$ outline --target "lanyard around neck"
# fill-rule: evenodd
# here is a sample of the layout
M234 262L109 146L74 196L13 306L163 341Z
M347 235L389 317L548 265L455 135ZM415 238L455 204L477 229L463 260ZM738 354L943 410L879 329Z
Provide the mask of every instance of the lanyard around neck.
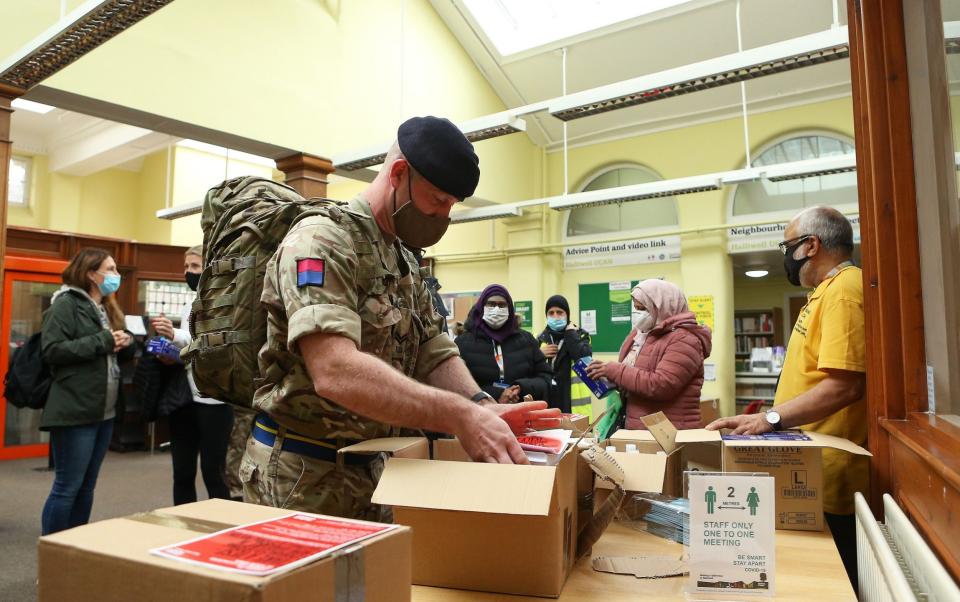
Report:
M504 359L501 345L495 342L493 343L494 349L494 358L498 366L499 370L500 377L500 381L503 382L505 377Z

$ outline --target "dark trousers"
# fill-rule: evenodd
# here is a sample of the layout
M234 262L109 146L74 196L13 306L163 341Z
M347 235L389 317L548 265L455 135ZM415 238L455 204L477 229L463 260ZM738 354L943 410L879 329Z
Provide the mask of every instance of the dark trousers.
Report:
M226 453L233 422L232 408L225 404L207 404L191 402L171 413L169 418L171 453L173 468L173 497L175 505L198 501L195 484L197 468L197 458L199 454L202 478L209 498L231 499L229 489L224 480Z
M51 428L50 433L50 444L55 473L53 485L42 512L42 534L46 535L85 524L89 521L97 478L111 438L114 420L108 420L88 425Z
M856 528L855 515L842 515L823 513L831 532L845 569L855 593L859 596L858 583L858 574Z

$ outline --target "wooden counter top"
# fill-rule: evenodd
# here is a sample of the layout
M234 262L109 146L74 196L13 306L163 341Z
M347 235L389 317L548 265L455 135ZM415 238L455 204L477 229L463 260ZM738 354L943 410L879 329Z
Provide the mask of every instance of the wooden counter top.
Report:
M805 602L812 600L851 601L856 600L829 532L807 532L778 530L776 534L776 595L774 600ZM586 557L578 561L563 590L560 601L632 602L638 600L685 600L683 591L689 581L687 576L662 579L638 579L632 576L601 573L592 570L590 558ZM668 555L680 556L683 551L682 545L614 523L594 547L593 556ZM412 586L412 598L414 602L504 601L511 602L546 600L541 598L486 593L421 586ZM767 600L767 598L745 596L744 600Z

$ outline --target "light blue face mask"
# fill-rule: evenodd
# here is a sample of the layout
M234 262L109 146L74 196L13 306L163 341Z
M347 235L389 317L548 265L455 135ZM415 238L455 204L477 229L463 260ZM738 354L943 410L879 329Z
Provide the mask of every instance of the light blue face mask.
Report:
M114 274L104 274L104 281L99 284L99 289L102 295L106 296L114 293L119 289L121 281L121 276Z
M547 326L552 330L556 331L560 331L564 329L567 324L567 320L563 318L547 318Z

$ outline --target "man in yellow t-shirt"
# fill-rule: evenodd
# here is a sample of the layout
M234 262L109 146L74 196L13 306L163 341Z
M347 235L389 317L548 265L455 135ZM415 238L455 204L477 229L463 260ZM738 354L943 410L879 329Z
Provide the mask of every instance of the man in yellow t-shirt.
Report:
M853 237L851 223L839 212L829 207L815 207L803 211L792 219L785 231L785 240L780 244L788 279L792 284L812 289L792 331L772 410L761 414L743 415L716 420L707 429L730 428L737 434L756 434L793 427L841 437L861 446L866 445L867 417L865 391L865 353L862 273L851 261ZM856 540L853 498L855 491L868 491L869 464L867 458L826 448L823 452L824 512L852 585L857 589Z

